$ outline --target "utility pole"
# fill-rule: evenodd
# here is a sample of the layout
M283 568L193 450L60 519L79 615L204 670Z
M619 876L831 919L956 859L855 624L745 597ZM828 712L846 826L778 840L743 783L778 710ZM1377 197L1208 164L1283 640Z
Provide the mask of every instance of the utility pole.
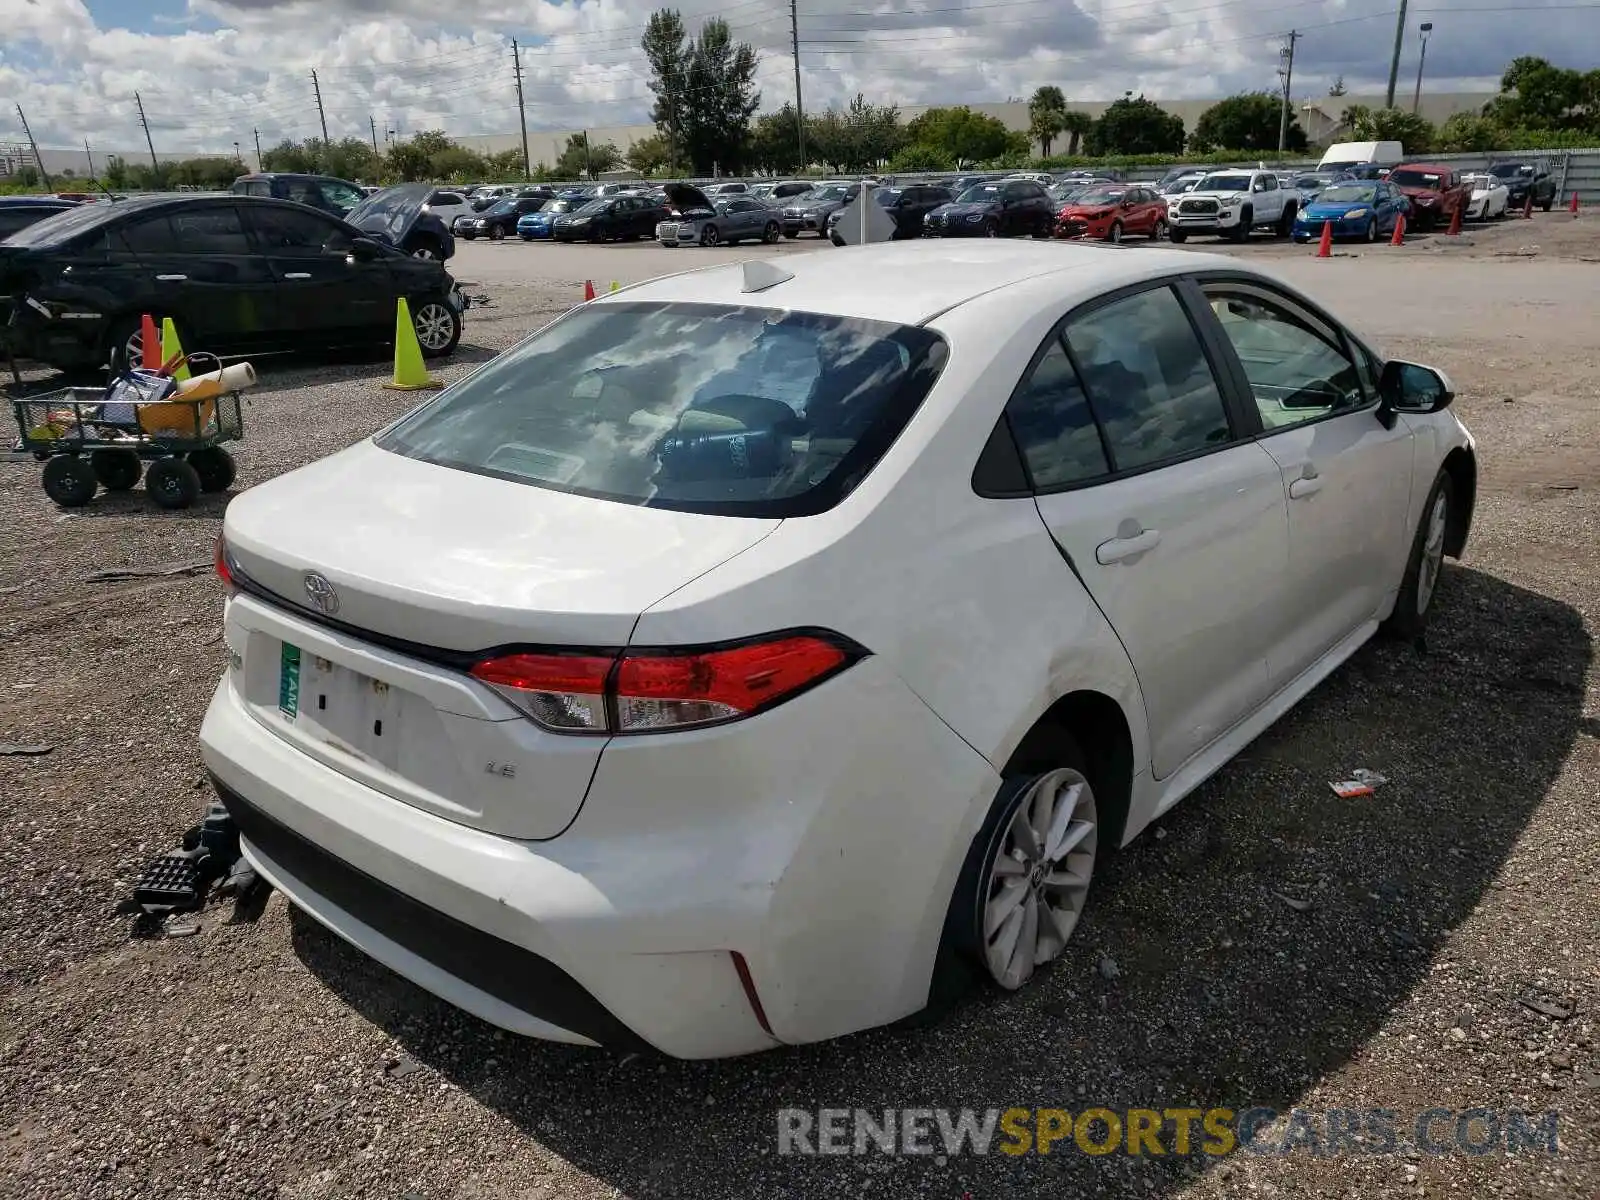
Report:
M588 131L583 129L582 133L583 145L585 156L585 174L592 180L594 176L590 151L590 143Z
M85 137L84 145L88 166L89 177L91 182L96 181L96 175L92 153L87 139Z
M1386 108L1393 108L1395 104L1395 94L1400 60L1403 44L1407 7L1407 0L1400 0L1396 30L1386 96Z
M141 125L144 129L158 188L162 183L160 166L153 145L150 127L143 107L141 95L136 91L135 97Z
M311 75L320 120L324 147L328 146L329 138L325 113L317 72L313 68Z
M514 70L521 135L522 155L525 179L531 179L531 167L528 143L522 74L520 64L520 54L517 39L512 40Z
M790 0L789 4L791 21L791 43L794 62L795 88L795 105L797 121L797 136L799 160L799 170L803 172L807 165L806 158L805 137L798 35L797 0Z
M1280 51L1280 57L1286 62L1282 72L1284 80L1278 143L1279 154L1285 153L1292 97L1292 75L1296 43L1302 35L1295 30L1290 31L1287 46Z
M377 142L375 118L369 113L369 124L371 131L371 140L375 158L379 155Z
M259 129L257 127L253 132L258 163L258 171L264 170L259 133Z
M51 190L51 183L49 175L45 167L36 142L34 139L20 104L16 104L16 110L25 135L28 139L33 155L35 164L47 190Z

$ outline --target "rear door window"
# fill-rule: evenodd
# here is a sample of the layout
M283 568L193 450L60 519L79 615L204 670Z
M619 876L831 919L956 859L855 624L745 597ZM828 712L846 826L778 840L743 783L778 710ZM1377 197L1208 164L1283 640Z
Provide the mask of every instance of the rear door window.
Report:
M170 219L180 250L184 252L213 255L242 255L251 253L252 249L238 210L231 204L202 207L184 207L173 213Z
M113 235L111 243L113 251L119 251L137 256L166 255L180 252L181 248L166 213L137 218L126 223Z
M379 446L411 457L526 484L637 505L744 516L785 517L824 511L844 497L877 462L930 389L946 358L946 343L930 330L816 314L716 305L632 302L580 308L522 343L378 439Z

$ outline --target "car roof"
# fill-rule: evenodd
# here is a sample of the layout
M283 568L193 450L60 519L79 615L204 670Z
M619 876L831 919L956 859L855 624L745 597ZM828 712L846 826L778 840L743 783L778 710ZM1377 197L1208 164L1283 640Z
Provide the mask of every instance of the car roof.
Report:
M915 325L999 288L1048 275L1058 276L1064 294L1088 299L1120 287L1166 275L1221 266L1237 271L1244 266L1237 258L1161 249L1124 250L1118 247L1055 242L967 239L930 243L921 239L870 244L842 252L832 247L772 262L792 277L763 291L744 292L744 264L726 263L665 276L602 297L594 303L638 301L700 303L772 307Z

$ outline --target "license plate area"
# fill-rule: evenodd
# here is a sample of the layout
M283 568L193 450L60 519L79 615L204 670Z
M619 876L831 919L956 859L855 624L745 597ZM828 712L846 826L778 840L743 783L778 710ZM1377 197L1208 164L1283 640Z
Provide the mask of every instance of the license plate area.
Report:
M302 735L393 771L399 767L409 704L418 700L401 689L284 642L279 657L278 714Z

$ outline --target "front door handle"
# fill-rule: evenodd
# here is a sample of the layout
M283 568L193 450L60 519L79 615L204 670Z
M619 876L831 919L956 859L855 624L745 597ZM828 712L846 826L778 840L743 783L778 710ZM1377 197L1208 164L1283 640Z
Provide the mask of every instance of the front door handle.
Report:
M1101 544L1096 549L1096 561L1102 565L1111 565L1142 554L1154 548L1160 541L1159 530L1145 529L1137 533L1115 538Z
M159 281L167 282L174 281L186 281L188 277L186 274L158 274L155 278Z
M303 280L313 278L309 272L289 272L285 274L284 278L288 280Z

